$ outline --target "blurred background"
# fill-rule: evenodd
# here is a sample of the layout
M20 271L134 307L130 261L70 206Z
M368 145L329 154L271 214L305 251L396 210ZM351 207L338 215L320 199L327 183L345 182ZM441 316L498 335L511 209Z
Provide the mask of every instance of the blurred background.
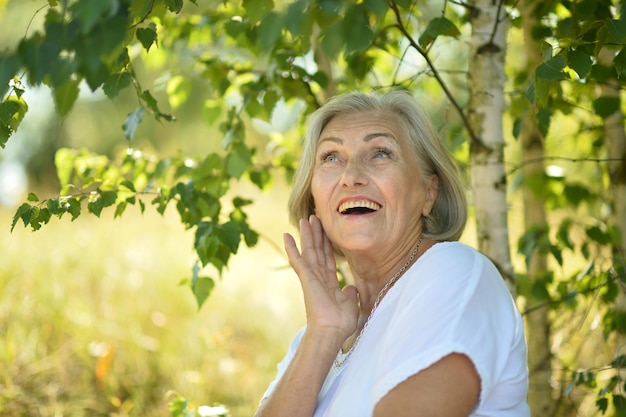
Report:
M248 211L251 225L262 234L259 244L251 250L243 246L200 311L189 287L178 283L189 276L194 259L193 234L183 229L173 206L162 217L150 206L142 216L136 207L114 221L113 210L103 212L101 220L86 214L71 222L69 217L55 220L35 233L19 224L10 232L13 213L31 190L43 199L59 193L54 165L54 152L65 145L114 156L128 147L121 126L127 114L137 106L132 91L112 102L101 93L85 91L65 121L57 121L50 92L44 88L27 88L26 98L31 107L19 130L0 151L0 416L168 416L168 403L179 395L190 400L190 408L218 403L230 409L232 417L252 415L291 339L304 321L299 285L282 251L282 232L291 231L286 214L287 186L278 179L266 192L245 183L234 186L232 192L256 201ZM177 122L160 124L148 117L139 127L132 148L166 157L180 152L193 157L205 154L220 146L221 138L201 120L202 87L197 85L187 103L176 111ZM27 32L36 30L45 14L46 1L0 0L0 50L15 46Z

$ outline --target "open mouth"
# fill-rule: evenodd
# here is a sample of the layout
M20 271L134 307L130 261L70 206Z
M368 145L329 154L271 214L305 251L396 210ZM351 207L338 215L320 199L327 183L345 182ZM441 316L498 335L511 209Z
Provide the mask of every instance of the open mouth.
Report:
M341 204L338 211L342 214L351 215L357 215L371 213L380 210L381 206L374 202L363 200L353 201L345 202Z

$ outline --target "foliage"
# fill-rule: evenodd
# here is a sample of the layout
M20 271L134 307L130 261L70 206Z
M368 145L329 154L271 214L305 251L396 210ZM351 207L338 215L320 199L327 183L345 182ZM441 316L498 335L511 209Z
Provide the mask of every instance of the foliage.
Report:
M133 210L114 222L83 215L72 222L52 222L36 233L18 228L9 235L7 227L0 235L0 245L3 249L0 273L0 416L26 416L65 415L162 417L169 415L168 405L175 397L166 394L171 390L185 394L189 411L214 402L227 404L233 417L252 415L260 397L275 374L275 364L282 356L284 347L302 322L295 286L276 285L286 278L285 274L267 270L267 279L260 280L261 267L256 275L244 275L245 266L232 266L233 278L216 287L210 302L197 312L193 295L184 287L176 287L176 280L185 275L193 256L186 244L194 234L181 228L175 211L163 217L152 210L142 214ZM253 250L236 255L246 264L257 263L264 258L281 265L283 257L267 245L260 245ZM268 200L278 210L280 190L269 193L253 193L256 201ZM295 322L274 326L283 313L296 318ZM12 213L0 209L0 223L9 224ZM265 232L280 237L281 227ZM250 211L257 215L262 214L258 208ZM274 294L262 298L257 294ZM283 309L275 309L278 301Z
M153 94L143 88L134 68L134 45L140 45L147 55L155 47L175 50L180 43L193 53L195 69L212 88L212 95L204 105L209 123L219 122L224 153L213 153L198 161L182 157L161 159L136 153L131 147L120 162L84 151L61 149L55 156L61 190L58 197L40 200L34 193L17 211L11 228L19 221L36 230L52 218L69 214L73 220L82 214L82 203L87 202L87 211L97 216L107 207L115 207L114 217L122 216L128 205L138 205L144 212L146 196L161 214L170 202L175 204L184 226L196 230L194 246L199 259L189 281L200 306L211 291L213 278L199 274L209 263L221 273L242 240L249 246L255 245L259 236L249 228L243 208L251 201L236 196L232 201L233 211L224 215L221 200L227 195L231 180L238 180L245 175L261 189L268 184L271 168L281 168L291 174L296 156L294 152L276 152L267 165L255 157L257 150L246 142L245 120L271 118L280 101L303 100L307 105L305 113L319 106L319 96L334 75L329 70L307 65L307 55L319 49L332 60L345 59L346 76L334 82L349 90L376 70L372 64L380 59L378 50L397 49L401 38L390 33L393 26L375 32L375 25L390 19L386 2L374 1L358 4L343 1L317 2L299 0L280 10L274 8L273 2L225 2L203 11L202 15L183 12L183 1L135 0L105 3L97 7L87 2L50 2L43 30L23 39L15 51L2 54L2 78L11 80L0 92L6 95L2 110L2 146L18 125L28 108L23 101L24 81L14 75L22 68L26 71L28 85L46 84L52 89L58 114L62 118L70 111L78 96L79 85L84 82L93 90L100 88L112 100L125 88L134 88L140 106L130 113L122 125L124 133L130 144L143 115L150 112L156 120L174 121L175 117L163 112ZM430 23L419 42L425 46L431 45L438 36L458 36L459 32L451 21L441 15ZM184 101L184 74L169 78L170 100ZM239 105L230 105L220 97L237 94ZM324 34L319 45L314 45L316 27ZM398 2L393 4L396 12L411 5Z
M13 51L0 53L0 93L0 146L4 146L29 109L22 96L28 85L46 84L52 89L59 118L67 116L76 101L81 83L94 90L101 89L112 101L126 89L133 90L139 104L121 124L130 149L116 161L84 150L61 149L55 156L61 190L57 197L42 199L33 194L17 210L11 228L19 222L36 230L53 218L68 215L74 220L85 211L98 216L110 206L116 218L125 214L128 205L137 205L142 213L148 203L162 215L170 204L174 205L184 227L193 231L197 261L188 280L200 307L212 290L214 279L203 271L209 265L221 273L242 242L251 247L259 240L244 211L252 201L229 193L232 183L245 177L263 190L277 174L290 177L298 156L297 144L286 135L277 138L267 154L249 141L252 121L279 118L281 105L301 103L300 122L331 94L361 87L427 89L432 80L457 113L448 120L448 143L456 144L460 135L470 141L479 140L469 126L458 75L441 69L446 55L437 49L444 39L451 51L463 51L463 37L468 34L467 13L475 13L472 3L442 1L436 13L428 13L427 1L379 0L210 1L202 8L201 2L177 0L122 0L115 2L50 1L43 30L25 37ZM596 86L614 79L623 87L626 79L626 27L622 2L587 0L536 2L534 11L539 24L532 30L543 46L543 61L536 70L510 67L510 117L513 138L519 133L523 116L537 106L536 123L548 140L559 118L570 117L580 155L558 159L563 163L597 162L596 169L579 169L594 177L545 175L540 178L524 178L516 168L508 174L514 185L521 184L542 196L553 213L551 223L524 230L518 240L518 251L528 265L537 254L549 254L555 267L532 280L521 272L517 281L521 297L536 303L526 309L551 308L557 315L599 310L605 338L626 332L626 320L613 304L624 280L623 256L618 252L620 232L604 213L611 197L606 185L607 172L602 130L603 120L621 106L618 97L596 97ZM156 54L164 54L170 67L164 68L168 103L174 110L188 99L191 79L198 79L210 89L202 110L208 124L220 126L222 150L195 160L181 156L163 158L133 151L132 140L146 113L162 123L176 121L152 90L145 88L136 68L142 63L149 64ZM602 366L572 371L565 397L577 387L594 390L600 411L622 410L625 400L613 389L623 384L618 372L599 388L598 370L619 371L610 360ZM514 28L522 24L517 2L501 2L508 9ZM604 48L614 51L612 66L603 65L597 57ZM568 270L567 259L582 259L584 267ZM563 359L563 366L577 368L575 361ZM601 304L595 305L595 295L599 293Z

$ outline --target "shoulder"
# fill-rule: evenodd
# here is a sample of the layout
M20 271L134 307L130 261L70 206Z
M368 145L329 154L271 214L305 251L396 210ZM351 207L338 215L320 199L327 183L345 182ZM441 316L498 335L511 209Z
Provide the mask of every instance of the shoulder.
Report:
M432 277L437 276L443 276L454 281L474 280L481 277L494 278L502 279L501 275L491 260L481 252L463 243L454 241L456 242L440 242L434 245L423 254L418 263L417 267L421 272L425 272ZM448 280L447 284L452 284Z
M460 262L475 262L477 257L487 259L486 256L474 248L464 243L456 241L444 241L442 242L437 242L421 256L425 259L440 260L444 258L454 257L455 261Z

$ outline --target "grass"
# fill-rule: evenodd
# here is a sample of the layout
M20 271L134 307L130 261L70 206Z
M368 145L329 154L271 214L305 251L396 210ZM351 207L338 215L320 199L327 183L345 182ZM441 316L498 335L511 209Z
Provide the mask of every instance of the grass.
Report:
M269 241L279 241L280 233L288 228L285 220L276 218L276 213L284 212L283 195L259 194L250 219L266 237L255 249L242 248L207 302L199 312L189 288L177 285L182 278L189 276L193 259L191 232L183 230L172 210L163 218L149 209L144 216L131 212L122 219L111 220L112 213L104 213L101 220L87 215L72 223L68 219L54 220L36 233L18 226L9 234L11 210L0 211L0 270L0 416L168 416L168 392L173 391L189 398L194 407L219 403L229 408L233 417L252 415L265 388L274 375L276 363L282 356L290 339L304 321L297 278L285 267L286 259Z

